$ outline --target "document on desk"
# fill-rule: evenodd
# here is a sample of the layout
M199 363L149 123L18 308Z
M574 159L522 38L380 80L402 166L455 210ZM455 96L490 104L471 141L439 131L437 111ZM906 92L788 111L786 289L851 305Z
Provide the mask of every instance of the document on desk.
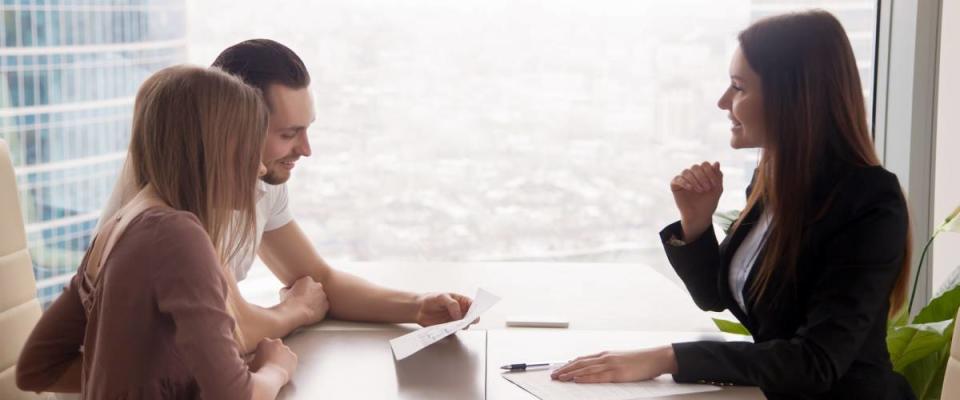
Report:
M550 378L551 370L544 370L517 372L508 372L501 374L504 378L542 400L576 400L583 399L606 400L626 400L641 399L721 390L720 387L698 384L677 384L670 377L662 376L653 380L640 382L583 384L555 381Z
M500 300L497 296L480 288L477 292L467 313L462 319L445 323L422 328L391 340L390 343L396 360L401 360L442 339L461 330L469 325Z

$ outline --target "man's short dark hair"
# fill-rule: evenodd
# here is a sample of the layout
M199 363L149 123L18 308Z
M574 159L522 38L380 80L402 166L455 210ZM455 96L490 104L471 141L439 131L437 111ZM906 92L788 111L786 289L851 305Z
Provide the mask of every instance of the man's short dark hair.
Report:
M295 89L301 89L307 87L310 82L310 76L303 62L297 54L287 47L275 41L267 39L253 39L241 42L226 49L217 57L212 66L239 77L248 84L258 88L266 95L268 87L272 84L280 84Z

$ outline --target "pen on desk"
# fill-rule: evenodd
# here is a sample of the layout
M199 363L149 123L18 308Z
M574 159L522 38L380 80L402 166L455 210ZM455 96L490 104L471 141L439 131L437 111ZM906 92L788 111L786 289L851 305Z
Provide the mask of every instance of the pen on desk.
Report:
M501 369L512 371L523 371L532 368L548 367L552 365L557 363L521 363L517 364L510 364L501 366Z

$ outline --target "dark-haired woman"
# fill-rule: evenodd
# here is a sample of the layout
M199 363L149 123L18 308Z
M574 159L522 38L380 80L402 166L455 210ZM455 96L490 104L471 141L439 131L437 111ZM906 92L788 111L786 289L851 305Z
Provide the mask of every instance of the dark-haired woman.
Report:
M898 399L914 397L906 381L892 370L885 342L887 317L902 306L911 250L907 207L897 177L880 166L869 133L858 72L851 46L840 23L828 12L812 11L772 17L756 22L739 35L739 45L730 65L731 84L717 103L731 118L732 148L761 148L762 155L747 194L747 205L723 242L718 244L711 221L723 188L720 164L705 162L685 170L671 181L671 189L682 219L660 232L669 261L700 308L711 311L730 310L753 335L754 342L691 342L632 352L602 353L579 358L552 373L554 379L578 382L616 382L646 380L669 372L677 382L711 382L759 386L770 399Z

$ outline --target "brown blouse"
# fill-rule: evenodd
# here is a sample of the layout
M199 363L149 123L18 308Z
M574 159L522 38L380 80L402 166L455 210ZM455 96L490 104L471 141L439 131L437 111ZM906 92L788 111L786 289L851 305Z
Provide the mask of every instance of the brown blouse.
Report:
M193 214L164 208L152 208L146 210L129 222L95 279L88 278L86 273L89 251L69 285L44 314L27 341L17 366L18 381L28 388L49 388L77 357L82 357L81 397L87 399L249 399L252 394L251 375L240 354L232 333L234 321L226 311L227 285L213 247L207 235Z

